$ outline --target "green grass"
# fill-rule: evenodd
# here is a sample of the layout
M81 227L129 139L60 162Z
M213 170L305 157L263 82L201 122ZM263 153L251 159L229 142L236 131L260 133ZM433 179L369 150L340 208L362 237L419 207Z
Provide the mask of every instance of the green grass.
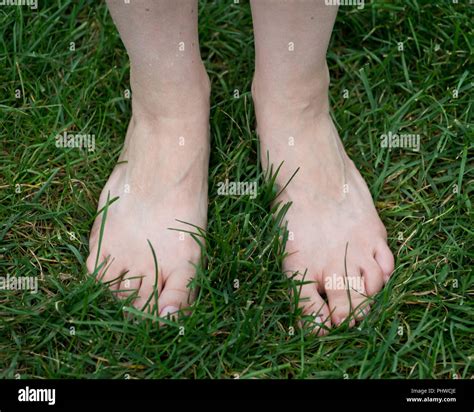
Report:
M370 2L363 10L345 6L340 9L328 55L332 79L331 96L334 118L348 151L368 183L388 232L390 245L396 256L396 271L387 287L376 297L373 309L357 330L341 326L322 338L297 329L290 333L297 320L286 291L291 284L281 272L282 253L278 229L269 212L274 191L270 183L264 183L259 166L250 85L253 72L253 38L249 3L228 1L202 2L200 10L201 50L212 81L212 151L210 173L209 227L206 238L208 266L196 278L201 290L191 316L161 329L152 321L136 322L123 318L126 303L115 300L107 289L87 277L84 261L88 254L87 241L99 194L118 157L130 114L130 100L123 97L130 84L128 59L104 3L82 0L40 2L39 12L17 7L0 7L0 197L0 275L38 276L40 289L36 295L23 291L0 291L0 376L30 378L230 378L234 377L281 378L472 378L474 320L472 258L474 253L471 195L473 179L472 85L472 5L447 1ZM54 137L65 130L96 134L96 152L55 148ZM391 130L421 135L421 151L380 148L380 135ZM217 196L217 183L227 178L236 181L259 180L258 198ZM238 100L232 96L235 89L241 91ZM241 287L234 289L234 279L238 279Z

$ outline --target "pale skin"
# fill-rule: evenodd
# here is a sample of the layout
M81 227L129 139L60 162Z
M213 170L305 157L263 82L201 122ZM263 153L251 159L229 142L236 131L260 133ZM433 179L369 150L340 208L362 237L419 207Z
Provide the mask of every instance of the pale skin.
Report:
M282 203L293 202L285 218L289 233L283 270L287 275L305 283L297 288L302 313L315 333L324 334L329 328L346 320L351 326L367 314L371 297L381 290L394 270L394 260L387 243L387 232L377 213L367 185L345 151L329 113L329 75L325 57L338 7L327 6L320 0L291 2L275 0L255 0L251 2L255 36L255 73L252 87L263 165L282 165L276 183L282 188L296 174L277 200ZM190 227L177 221L185 221L205 229L207 210L207 173L209 153L209 81L200 57L197 30L197 1L143 0L126 5L122 0L109 0L108 5L131 60L132 117L121 157L100 196L99 211L109 196L120 198L109 207L99 261L107 259L108 269L100 271L98 278L108 282L118 277L121 281L110 284L120 297L127 297L133 290L138 292L133 304L141 310L154 291L155 266L148 240L153 245L160 269L157 288L159 314L165 316L190 307L195 293L188 286L200 261L200 249L188 233ZM95 268L101 219L99 214L91 233L88 267L91 274Z

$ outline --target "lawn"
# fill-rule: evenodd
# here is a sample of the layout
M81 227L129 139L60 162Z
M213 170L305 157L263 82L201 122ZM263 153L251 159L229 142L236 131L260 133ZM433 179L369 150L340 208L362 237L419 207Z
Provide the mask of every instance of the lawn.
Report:
M474 375L473 240L472 209L473 158L472 103L473 6L467 1L367 1L364 8L341 6L328 54L333 116L348 152L367 181L389 236L389 242L396 258L396 270L387 287L375 297L372 312L356 329L343 325L321 338L297 327L298 313L292 307L287 291L291 284L281 270L283 255L280 232L269 209L276 192L261 172L250 88L254 57L251 15L248 1L201 1L200 8L201 49L212 83L209 225L205 236L207 267L195 278L200 290L192 315L160 328L153 320L138 321L126 315L130 304L116 300L108 290L87 275L88 236L96 211L98 196L119 155L130 114L128 58L105 5L98 1L41 1L38 11L28 7L0 6L0 276L38 277L38 293L22 290L0 290L0 376L6 378L107 378L130 379L157 378L470 378ZM55 136L64 132L89 134L95 137L94 151L56 147ZM219 181L258 181L258 196L219 196L217 190ZM419 136L419 149L381 146L381 136L390 132Z

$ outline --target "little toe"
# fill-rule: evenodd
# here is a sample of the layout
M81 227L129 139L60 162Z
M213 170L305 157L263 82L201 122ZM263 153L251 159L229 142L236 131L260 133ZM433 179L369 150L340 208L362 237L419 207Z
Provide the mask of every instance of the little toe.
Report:
M109 263L109 256L102 250L99 254L97 244L94 243L90 248L89 254L86 261L86 266L89 274L95 276L99 281L100 279L99 275L103 276L105 272L104 273L105 268Z
M107 284L111 290L118 290L120 283L120 278L125 271L114 259L109 256L101 255L97 260L97 252L93 250L89 255L86 262L87 269L90 275L94 276L96 280Z
M362 265L362 270L367 296L373 296L377 293L383 288L384 284L384 277L383 272L380 266L374 258L369 257Z
M389 279L394 270L394 258L392 253L390 249L386 243L381 243L376 249L374 255L375 259L382 270L383 276L385 283L388 282Z
M96 264L97 262L97 266L106 259L104 258L106 257L99 258L99 260L97 260L97 251L95 250L91 250L89 255L86 261L86 265L88 273L91 275L93 275L96 269Z

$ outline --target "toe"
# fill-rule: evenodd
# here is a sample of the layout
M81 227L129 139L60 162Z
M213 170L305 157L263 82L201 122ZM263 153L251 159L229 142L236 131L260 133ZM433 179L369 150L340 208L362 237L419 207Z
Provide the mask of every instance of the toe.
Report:
M306 319L301 322L302 327L309 327L313 333L320 335L326 334L331 326L330 313L329 308L324 300L320 295L315 282L308 282L298 287L299 296L298 301L298 307L302 309L302 313L306 318L309 317L309 319Z
M394 270L394 258L392 253L386 243L382 243L376 250L374 255L375 259L382 270L384 281L387 282Z
M89 274L92 275L94 274L96 267L97 253L97 251L91 251L86 261L86 266ZM99 266L100 261L97 263Z
M157 277L154 270L150 269L150 270L144 272L139 290L137 297L133 303L133 306L140 310L151 312L154 312L158 303L158 297L160 296L163 286L163 276L161 271L159 272Z
M95 244L89 248L89 256L87 257L86 264L87 270L89 274L94 276L99 279L99 274L103 275L106 267L109 262L105 253L99 253L97 249L97 245Z
M118 291L117 296L122 299L125 299L139 291L142 281L143 277L139 274L134 276L127 272L122 279Z
M181 309L189 307L195 297L195 292L189 288L189 284L194 275L194 269L185 269L183 270L177 270L173 272L167 277L160 295L159 300L160 317L165 317L174 313Z
M368 312L368 304L366 296L365 287L360 269L356 267L348 268L347 277L344 270L334 270L328 271L324 278L325 280L325 290L328 300L332 321L335 325L339 325L350 317L349 324L351 327L355 325L355 321L361 319Z
M101 218L97 217L94 221L89 236L89 244L93 244L96 243L97 238L100 232L101 222Z
M98 251L97 243L91 241L89 248L89 253L88 257L86 261L86 266L89 274L98 277L98 273L106 266L107 262L106 263L107 258L104 253Z
M103 267L99 272L98 279L108 286L112 291L118 291L121 281L122 277L127 273L127 269L123 264L116 260L112 258L107 258L106 263Z
M362 265L362 270L367 296L373 296L377 293L383 288L384 282L384 277L383 272L380 266L374 258L369 257Z
M113 277L113 273L117 272L119 274L122 272L116 263L109 257L101 254L98 258L97 255L97 251L95 250L90 253L87 259L86 264L89 274L95 277L96 281L107 282L111 281L114 277L117 278L117 275ZM113 289L117 289L119 282L117 284Z

